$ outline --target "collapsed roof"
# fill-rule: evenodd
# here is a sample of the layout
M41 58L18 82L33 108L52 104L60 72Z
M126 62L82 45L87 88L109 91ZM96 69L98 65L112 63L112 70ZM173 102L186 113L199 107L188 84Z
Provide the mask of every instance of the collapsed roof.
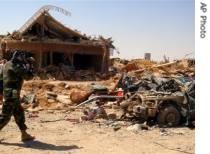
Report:
M70 65L74 66L77 70L84 69L93 69L99 72L106 72L108 69L109 59L109 55L110 49L114 49L113 42L110 38L106 39L101 36L98 38L92 38L85 35L77 31L65 26L58 21L50 15L49 10L52 9L63 13L66 15L70 15L70 13L64 9L53 6L48 5L44 6L35 13L20 29L4 37L0 40L1 44L0 50L3 56L3 58L7 58L7 54L15 50L21 50L30 52L34 55L37 62L37 67L40 68L49 65L53 64L57 65L64 62L62 57L67 57Z

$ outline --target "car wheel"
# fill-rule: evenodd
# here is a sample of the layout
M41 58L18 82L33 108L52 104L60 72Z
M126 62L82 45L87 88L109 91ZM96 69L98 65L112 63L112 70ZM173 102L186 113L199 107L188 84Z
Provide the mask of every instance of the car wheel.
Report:
M180 119L181 117L179 111L173 106L167 106L162 109L160 111L157 118L157 121L160 126L166 125L169 126L176 126L180 123Z

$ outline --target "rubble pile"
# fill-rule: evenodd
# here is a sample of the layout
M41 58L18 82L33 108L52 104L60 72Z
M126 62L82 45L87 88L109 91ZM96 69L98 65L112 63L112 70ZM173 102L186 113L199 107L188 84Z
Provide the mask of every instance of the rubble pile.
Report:
M65 106L68 105L73 106L71 105L77 104L85 100L90 95L91 91L90 83L80 83L79 85L78 81L76 84L68 82L57 81L51 80L31 80L33 81L29 81L25 82L23 88L21 92L21 97L24 98L30 97L33 93L35 96L37 101L35 106L38 106L45 109L50 108L56 108L56 106L57 106L61 107L57 104L62 104ZM25 99L25 104L29 104L30 105L25 105L26 108L30 106L34 106L34 104L30 104L30 99Z
M137 59L129 61L125 61L117 59L113 59L113 62L112 62L114 69L119 71L117 72L121 72L125 71L135 76L136 76L140 77L143 73L148 72L152 74L159 75L171 76L174 75L193 76L194 76L195 72L195 60L193 59L186 59L178 60L171 62L166 63L160 62L159 63L157 62L141 59Z
M111 67L115 68L117 72L118 70L118 72L123 70L121 69L126 65L127 65L129 61L127 60L122 59L118 58L115 58L111 59Z
M90 69L86 70L76 70L72 67L68 65L61 63L57 66L53 65L49 65L49 66L43 68L39 68L36 72L36 77L37 79L46 80L59 80L66 81L64 80L73 81L98 81L111 79L116 78L116 75L121 73L126 72L132 76L138 77L139 78L146 72L153 74L156 76L172 76L176 75L189 76L194 76L195 74L195 61L191 59L187 59L179 60L167 63L158 62L141 59L136 59L128 61L129 60L124 60L117 58L113 59L111 59L109 71L105 74L100 73Z
M124 70L127 72L138 70L145 69L147 69L151 67L156 64L157 64L156 62L142 59L135 59L130 61L121 69Z
M50 79L56 80L60 80L83 81L96 81L100 80L104 78L104 76L99 73L97 73L93 70L76 70L67 65L61 64L58 66L50 65L44 68L39 69L37 72L38 79L39 78L43 80Z
M125 116L133 117L138 119L143 116L144 121L151 120L149 116L153 119L159 119L158 122L165 123L164 117L169 110L175 116L175 120L172 125L178 124L181 120L181 116L185 118L184 122L187 123L194 112L188 109L194 109L195 103L194 98L195 86L189 90L190 85L194 85L195 65L195 61L193 60L186 59L165 63L159 63L151 61L139 59L128 61L126 60L114 59L111 66L115 72L109 73L109 78L103 81L103 76L91 71L81 71L69 72L52 66L48 67L43 71L47 74L49 80L41 80L38 78L34 78L34 80L25 82L23 89L21 93L22 97L22 101L26 108L32 107L33 108L38 107L42 109L70 109L68 108L82 109L81 111L84 115L81 116L81 120L95 120L99 118L107 119L111 120L107 109L112 108L114 112L111 113L112 120L126 119ZM175 109L169 105L171 102L177 104ZM166 102L168 105L161 107L158 105ZM161 118L155 117L159 114L163 114ZM64 78L69 76L69 81ZM100 102L100 107L95 103ZM55 79L59 77L61 81ZM168 110L164 109L169 106ZM129 121L134 121L130 119Z

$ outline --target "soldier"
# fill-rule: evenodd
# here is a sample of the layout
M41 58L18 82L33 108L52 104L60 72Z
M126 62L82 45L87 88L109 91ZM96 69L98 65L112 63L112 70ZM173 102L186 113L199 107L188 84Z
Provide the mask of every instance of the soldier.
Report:
M4 99L2 109L2 113L0 116L0 131L10 120L12 115L14 116L16 124L17 124L21 132L21 139L23 142L28 140L32 140L36 138L35 137L30 135L26 132L27 127L25 124L25 119L24 110L20 102L20 93L24 79L28 80L33 78L33 73L30 67L29 68L30 65L26 63L25 53L21 51L15 51L12 57L9 61L5 63L3 70L3 95Z
M3 67L6 62L6 59L3 59L0 63L0 105L3 101Z

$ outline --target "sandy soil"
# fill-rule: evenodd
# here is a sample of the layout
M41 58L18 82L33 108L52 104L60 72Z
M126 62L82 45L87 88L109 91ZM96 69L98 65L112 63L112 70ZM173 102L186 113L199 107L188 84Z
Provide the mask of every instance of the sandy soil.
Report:
M161 129L157 127L150 127L149 130L128 131L126 122L122 124L119 130L114 130L112 126L107 124L107 121L101 120L97 122L93 122L89 121L77 123L77 120L80 116L81 112L76 111L72 112L61 111L50 111L44 110L37 113L26 112L26 121L29 128L28 132L36 136L36 140L23 143L20 140L20 134L13 118L5 128L0 131L0 153L3 154L51 154L113 154L165 154L194 153L195 149L195 130L192 130L186 127L174 128L167 128ZM66 120L69 119L76 119L76 122L72 120Z
M65 82L65 84L60 84L64 82L50 81L34 81L30 82L27 82L22 89L26 91L34 90L40 99L39 107L40 105L45 110L33 112L31 111L26 111L26 123L28 127L28 132L36 137L36 140L23 143L20 140L20 134L13 117L5 128L0 131L0 154L51 154L128 154L169 154L190 153L194 153L195 149L195 131L186 127L172 128L159 128L155 126L149 128L149 130L143 130L129 131L128 128L131 123L122 121L109 121L101 119L97 119L96 121L88 121L78 122L82 114L81 110L72 111L58 110L49 110L49 108L57 108L60 106L65 108L61 103L59 104L56 102L50 105L44 101L46 101L45 91L50 88L56 93L69 95L69 88L64 88L66 84L70 85L70 89L76 85L79 87L88 85L92 82L82 82L79 86L79 82ZM107 81L109 86L114 81ZM113 109L113 113L117 112ZM40 98L44 99L42 102Z

